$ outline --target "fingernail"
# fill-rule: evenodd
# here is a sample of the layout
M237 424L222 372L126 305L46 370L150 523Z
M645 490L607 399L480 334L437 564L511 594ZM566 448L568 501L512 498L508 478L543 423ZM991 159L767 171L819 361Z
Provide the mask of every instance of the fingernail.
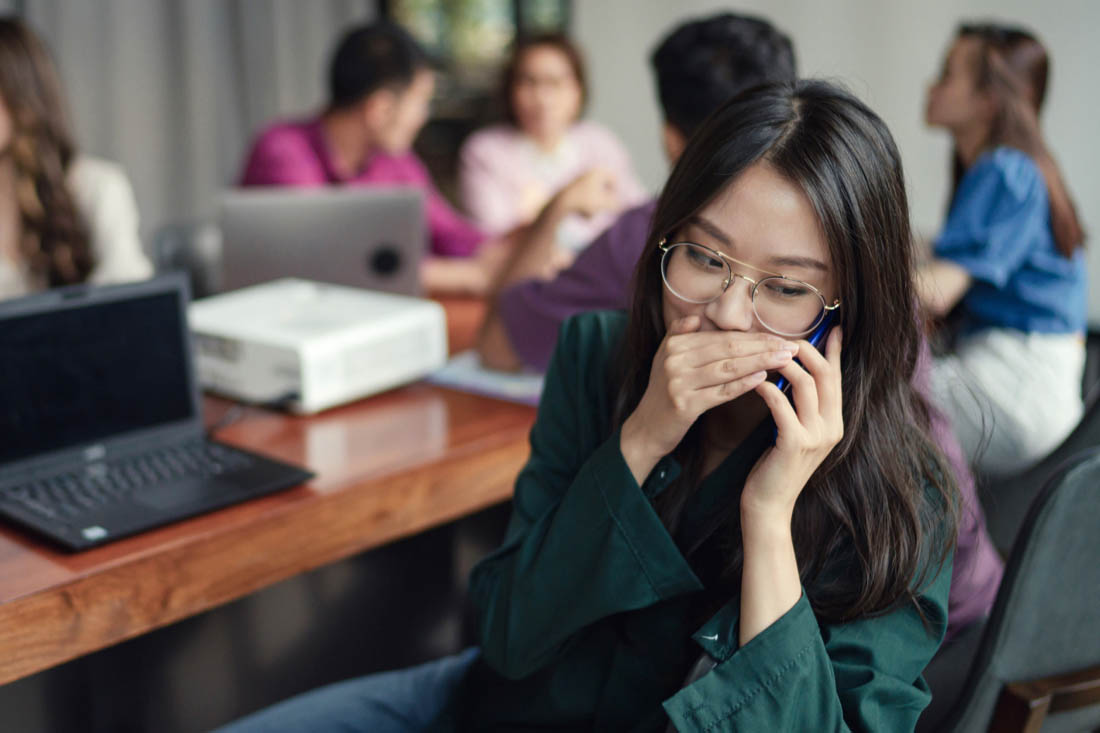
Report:
M788 341L782 342L782 348L793 354L797 352L799 347L797 343Z
M747 381L751 384L757 384L764 381L766 377L766 371L760 371L749 375Z
M782 362L788 361L793 358L793 353L790 351L785 349L780 351L773 352L769 355L773 361Z

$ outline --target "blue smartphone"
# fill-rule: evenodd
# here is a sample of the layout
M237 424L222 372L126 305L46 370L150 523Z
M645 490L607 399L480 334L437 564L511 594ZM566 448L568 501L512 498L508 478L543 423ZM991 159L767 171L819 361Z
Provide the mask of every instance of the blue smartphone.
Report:
M826 337L831 330L833 323L834 311L827 311L821 323L817 327L806 339L809 343L820 351L824 352L822 345ZM790 385L789 380L781 374L776 382L776 386L783 392L788 392ZM795 362L801 364L796 357Z
M822 321L817 327L806 339L809 343L823 353L821 345L832 328L834 312L828 311ZM790 385L789 380L780 374L775 384L793 402L793 397L789 389ZM775 428L773 434L773 443L778 437L778 428ZM801 364L796 357L795 362Z

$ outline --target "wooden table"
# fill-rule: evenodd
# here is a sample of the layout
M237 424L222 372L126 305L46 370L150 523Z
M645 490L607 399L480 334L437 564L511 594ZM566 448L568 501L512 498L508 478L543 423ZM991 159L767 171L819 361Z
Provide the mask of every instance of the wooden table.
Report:
M217 433L221 440L312 468L318 476L308 484L78 554L66 554L16 529L0 526L0 684L7 683L228 602L299 573L456 519L508 498L528 451L527 434L534 419L534 409L419 383L311 417L297 417L248 408L240 419ZM452 352L469 346L485 309L475 301L447 301ZM205 399L207 423L215 421L232 405L227 400Z

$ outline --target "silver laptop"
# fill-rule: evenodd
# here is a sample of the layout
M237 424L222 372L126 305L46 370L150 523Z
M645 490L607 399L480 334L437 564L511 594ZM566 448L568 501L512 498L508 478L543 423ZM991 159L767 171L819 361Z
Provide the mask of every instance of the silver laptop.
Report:
M289 276L407 295L420 295L419 266L427 245L422 193L414 189L356 187L300 189L266 187L231 190L222 195L220 219L223 242L222 290L230 290Z

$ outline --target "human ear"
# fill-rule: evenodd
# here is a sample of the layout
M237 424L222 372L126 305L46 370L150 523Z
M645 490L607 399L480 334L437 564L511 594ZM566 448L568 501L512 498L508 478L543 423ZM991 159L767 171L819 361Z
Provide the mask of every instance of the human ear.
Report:
M686 146L686 138L680 130L669 122L666 121L662 127L662 141L666 156L670 164L675 164Z
M385 127L394 114L398 103L396 92L389 89L379 89L369 95L363 100L361 108L361 116L366 126L370 129L376 130Z

